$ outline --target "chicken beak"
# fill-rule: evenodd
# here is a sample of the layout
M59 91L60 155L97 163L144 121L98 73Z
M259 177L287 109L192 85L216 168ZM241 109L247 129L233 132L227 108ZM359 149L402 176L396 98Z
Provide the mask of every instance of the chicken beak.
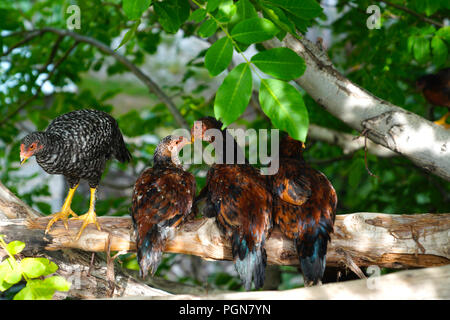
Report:
M29 157L22 155L20 155L20 164L23 165Z
M194 143L195 139L194 135L192 135L191 138L190 144Z

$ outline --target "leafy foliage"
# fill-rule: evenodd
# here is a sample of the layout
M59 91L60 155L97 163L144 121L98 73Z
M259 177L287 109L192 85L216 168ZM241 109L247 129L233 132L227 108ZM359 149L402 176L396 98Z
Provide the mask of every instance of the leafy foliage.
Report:
M15 258L25 247L25 243L18 241L13 241L7 244L3 239L3 235L0 235L0 246L7 252L9 257L0 263L0 291L4 292L23 280L26 281L26 285L17 293L14 296L14 300L48 300L52 298L56 291L68 291L70 288L70 283L60 276L54 276L46 277L58 271L58 266L54 263L45 258L25 258L19 261Z
M343 132L358 134L329 113L290 81L301 76L306 68L305 61L287 48L264 49L260 41L276 38L281 40L289 33L298 36L297 32L330 36L326 50L333 63L344 76L379 97L434 121L446 112L445 108L428 106L414 84L417 77L449 66L450 27L441 24L450 14L448 1L390 1L395 7L380 1L381 29L368 29L366 8L373 3L369 1L339 0L334 7L320 6L317 0L194 0L189 2L185 0L77 0L81 15L81 28L76 33L93 39L113 49L151 77L172 100L188 124L205 115L213 115L222 119L226 126L234 124L256 129L278 128L307 143L306 160L326 174L338 192L340 213L363 211L397 213L448 212L450 197L450 184L440 179L429 175L401 157L385 159L368 154L366 162L363 149L348 156L337 146L307 139L308 124L312 123ZM46 32L22 44L30 30L48 27L67 30L66 9L73 1L63 0L14 1L3 0L0 6L0 180L30 205L48 215L52 210L50 178L41 171L31 172L19 166L19 140L29 131L42 130L57 116L75 109L91 107L112 113L117 118L134 160L129 166L110 161L102 181L96 208L99 215L127 215L130 204L129 194L134 180L143 168L150 165L155 146L159 139L179 126L164 104L132 75L125 66L90 44ZM209 276L208 281L221 288L236 290L239 282L221 270ZM205 184L205 166L192 165L190 170L195 173L199 190ZM86 197L77 192L72 205L75 212L83 212L86 208ZM168 255L159 273L166 278L173 263L173 255ZM200 48L191 52L181 45L186 40ZM112 183L107 187L107 178L120 176L124 183ZM290 288L290 276L283 275L282 288ZM9 281L16 280L20 275L11 271ZM132 257L125 265L136 268ZM366 166L379 177L375 178L368 174ZM49 266L36 264L36 271ZM172 51L178 59L169 62ZM39 288L38 283L30 282L30 287Z

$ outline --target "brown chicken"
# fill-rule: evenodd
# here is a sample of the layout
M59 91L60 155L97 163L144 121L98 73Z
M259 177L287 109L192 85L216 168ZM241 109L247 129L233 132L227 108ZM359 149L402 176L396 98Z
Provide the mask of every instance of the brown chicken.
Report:
M435 123L443 126L448 129L450 128L450 124L446 123L447 118L450 116L450 68L445 68L434 74L425 75L421 77L416 81L416 85L418 89L422 91L427 101L433 105L447 107L449 110L443 117L435 122Z
M180 226L191 211L196 189L195 177L190 173L184 171L178 158L178 153L185 145L191 143L187 138L175 136L168 136L161 140L155 151L153 168L147 168L136 181L134 188L131 213L134 227L137 235L137 256L140 267L140 275L144 278L149 270L152 275L156 272L161 260L162 253L168 240L173 236L176 227Z
M333 231L337 201L337 195L332 185L322 173L312 168L304 161L302 156L304 145L286 135L280 142L280 160L278 173L270 177L272 182L274 223L279 226L284 235L293 240L299 259L306 286L320 283L325 269L327 245L330 240L330 235Z
M235 140L225 130L221 130L223 124L210 116L201 119L195 123L191 131L193 139L200 139L212 143L215 147L216 157L226 159L229 152L233 150L234 156L229 158L234 159L233 164L225 164L214 163L208 171L206 185L197 198L195 203L206 197L206 204L203 212L206 217L216 217L216 221L219 228L231 243L233 257L238 274L246 289L250 291L252 284L252 277L256 289L264 285L266 263L267 259L265 248L265 242L269 236L272 226L271 214L272 208L272 195L264 177L260 175L259 171L247 163L238 164L238 154L242 155L242 151L238 146ZM216 129L220 136L215 136L209 133L208 129ZM220 139L223 139L222 149L218 148ZM229 142L227 148L226 138Z

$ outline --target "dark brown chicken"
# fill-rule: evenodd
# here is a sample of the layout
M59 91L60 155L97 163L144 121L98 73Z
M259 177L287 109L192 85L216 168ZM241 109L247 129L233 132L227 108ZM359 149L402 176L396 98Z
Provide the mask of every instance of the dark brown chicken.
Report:
M434 74L425 75L421 77L416 81L416 85L419 90L421 90L428 102L434 105L439 106L447 107L449 110L443 117L435 122L435 123L443 126L448 129L450 128L450 124L446 124L446 119L450 116L450 68L445 68Z
M208 172L206 185L195 202L206 197L206 205L203 212L206 217L216 217L217 224L227 239L231 241L232 253L236 269L246 289L251 290L252 279L256 288L260 288L264 285L266 263L267 259L264 246L272 227L271 217L272 205L272 195L264 177L260 175L259 171L248 164L236 162L239 158L238 154L242 155L242 152L233 138L227 131L221 131L222 123L211 117L201 119L195 123L191 131L193 139L201 139L215 145L216 159L227 159L227 154L233 151L235 156L228 156L234 164L213 164ZM211 129L216 129L217 135L207 132ZM221 150L219 140L223 141ZM225 143L227 138L229 143Z
M337 195L332 185L322 173L312 168L304 161L302 156L304 145L286 135L280 142L280 157L279 170L275 175L271 175L274 207L273 211L274 223L278 225L285 236L294 241L294 245L297 251L306 286L320 283L325 269L327 245L330 240L330 235L333 231L337 201Z
M191 141L183 137L173 136L166 136L158 145L155 151L153 168L147 168L136 181L134 188L131 213L134 226L137 236L137 255L140 268L140 275L144 278L149 271L153 275L160 264L162 253L165 248L166 243L174 233L176 227L180 225L191 212L196 189L196 183L193 175L183 170L178 157L179 151Z

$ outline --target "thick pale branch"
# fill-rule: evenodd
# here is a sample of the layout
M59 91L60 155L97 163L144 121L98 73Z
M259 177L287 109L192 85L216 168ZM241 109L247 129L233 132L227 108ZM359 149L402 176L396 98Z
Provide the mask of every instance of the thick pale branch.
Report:
M304 75L295 81L303 88L320 104L328 111L343 121L351 127L361 132L365 132L372 141L410 159L417 165L442 178L450 181L450 131L443 128L413 113L407 111L375 96L348 80L335 69L326 54L305 38L298 39L288 34L283 41L281 45L292 49L304 59L307 65ZM264 43L268 48L281 46L278 41L269 41Z
M346 299L400 300L450 299L450 266L442 266L440 267L430 268L415 270L402 271L381 276L375 273L367 279L332 283L319 286L281 291L264 291L232 293L205 295L184 295L153 297L133 297L136 299L178 299L202 299L231 300L327 300L333 299L340 300ZM126 300L132 297L125 297Z
M373 213L356 213L337 216L335 229L327 256L327 266L346 266L349 256L357 266L375 265L394 268L439 266L450 263L450 245L448 239L450 231L450 215L444 214L393 215ZM135 244L130 217L99 217L102 232L92 226L88 227L78 241L74 239L82 223L71 221L67 231L60 222L56 223L49 234L45 236L43 231L50 218L26 219L16 219L0 223L0 234L5 234L17 240L21 240L46 250L58 250L68 248L74 248L87 251L104 252L109 237L111 242L110 247L112 251L135 251ZM221 235L213 219L204 218L192 221L184 225L173 240L168 243L165 252L196 255L208 260L232 260L230 244ZM266 243L266 247L269 264L284 265L297 265L298 261L292 241L284 237L276 228Z
M308 138L315 140L322 141L331 144L336 145L342 148L344 154L351 154L360 149L364 149L364 137L357 137L351 134L346 133L327 128L312 124L310 124L308 131ZM396 153L378 144L368 141L367 146L369 154L370 153L380 157L389 157L396 156Z

